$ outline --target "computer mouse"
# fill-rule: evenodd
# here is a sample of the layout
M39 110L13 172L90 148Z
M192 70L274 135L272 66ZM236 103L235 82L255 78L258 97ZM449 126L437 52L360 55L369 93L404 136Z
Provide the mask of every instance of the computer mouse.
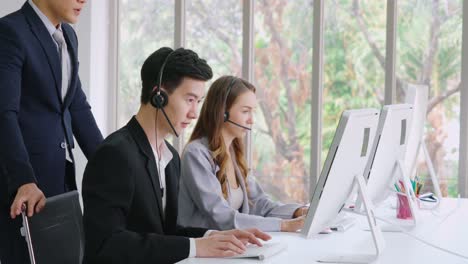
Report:
M429 193L422 194L419 196L419 200L427 202L436 202L438 201L438 197L436 197L433 193L429 192Z

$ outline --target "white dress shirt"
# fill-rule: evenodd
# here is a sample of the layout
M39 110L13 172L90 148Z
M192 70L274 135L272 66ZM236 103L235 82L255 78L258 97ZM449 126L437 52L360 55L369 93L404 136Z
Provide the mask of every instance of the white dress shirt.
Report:
M162 203L163 201L163 212L165 212L167 200L166 189L166 179L165 170L168 164L169 164L173 157L172 153L167 146L165 142L164 141L161 145L160 149L161 153L161 157L159 159L159 156L157 152L154 148L152 148L153 152L156 162L157 171L159 179L160 184L160 188L163 192ZM158 167L161 166L161 168Z

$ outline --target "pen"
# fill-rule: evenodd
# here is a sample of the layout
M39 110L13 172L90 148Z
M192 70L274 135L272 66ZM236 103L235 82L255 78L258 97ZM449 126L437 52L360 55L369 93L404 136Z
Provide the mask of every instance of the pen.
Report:
M405 192L406 190L404 185L402 181L401 180L397 181L399 182L400 188L402 192Z

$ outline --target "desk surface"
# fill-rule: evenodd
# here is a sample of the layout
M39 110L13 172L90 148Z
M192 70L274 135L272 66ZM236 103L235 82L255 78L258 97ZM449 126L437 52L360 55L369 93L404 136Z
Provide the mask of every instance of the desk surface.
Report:
M367 223L363 217L358 216L358 223L345 232L337 232L325 235L318 235L306 240L302 235L295 233L269 233L273 236L272 242L280 241L288 244L288 248L279 254L260 262L263 263L320 263L316 260L321 256L333 254L374 254L371 232L363 230ZM443 248L468 256L468 199L444 199L438 210L421 210L422 221L409 232L422 239ZM457 257L424 244L402 233L390 232L383 233L386 246L385 250L375 263L383 264L406 263L448 263L453 264L468 263L468 260ZM227 259L189 258L178 263L183 264L218 264L261 263L257 260L247 259ZM378 214L383 214L391 209L379 209Z

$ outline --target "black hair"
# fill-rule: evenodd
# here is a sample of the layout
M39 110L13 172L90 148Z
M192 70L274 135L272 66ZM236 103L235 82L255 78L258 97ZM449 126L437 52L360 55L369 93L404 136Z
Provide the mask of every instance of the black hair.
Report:
M197 53L189 49L180 48L173 50L167 47L163 47L152 53L145 61L141 69L142 88L140 101L143 105L149 103L152 92L155 86L159 85L159 72L162 65L166 58L171 54L164 68L162 78L162 85L165 91L170 95L180 84L185 77L203 81L209 81L213 76L212 70L205 60L199 57Z

